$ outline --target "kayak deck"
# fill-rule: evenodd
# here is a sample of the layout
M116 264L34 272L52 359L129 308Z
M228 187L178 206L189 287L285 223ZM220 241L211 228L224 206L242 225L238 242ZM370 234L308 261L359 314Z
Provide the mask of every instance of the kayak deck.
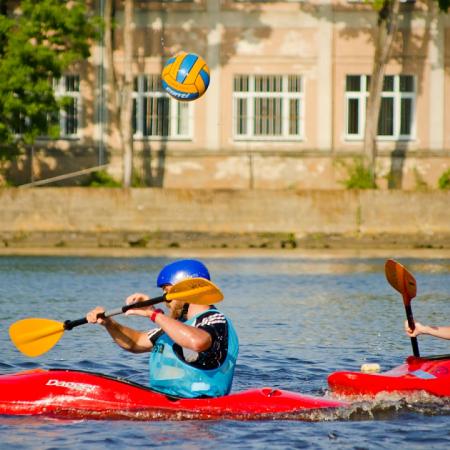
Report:
M349 395L363 395L374 396L381 392L401 392L424 391L432 395L440 397L446 397L450 396L450 355L444 355L433 357L417 357L411 356L406 359L405 363L391 370L378 374L345 371L337 372L330 374L328 378L328 383L331 390L336 394Z
M216 398L188 399L174 398L154 391L142 385L90 372L66 370L48 370L38 369L32 371L0 376L0 415L41 415L64 418L121 419L148 420L238 418L250 420L280 414L286 414L308 410L346 407L348 403L271 388L252 389Z

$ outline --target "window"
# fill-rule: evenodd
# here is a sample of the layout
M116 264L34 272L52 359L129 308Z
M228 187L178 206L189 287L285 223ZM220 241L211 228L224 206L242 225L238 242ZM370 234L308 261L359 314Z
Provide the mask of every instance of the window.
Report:
M234 123L234 139L265 140L274 139L278 140L283 139L298 140L302 138L303 122L303 99L302 78L298 75L236 75L234 79L233 95L234 107L233 119Z
M62 103L60 110L56 114L44 113L47 127L52 127L59 126L59 139L77 138L80 120L80 88L80 79L78 75L66 75L58 79L53 79L52 84L55 98ZM30 129L31 120L29 117L19 114L15 121L14 134L21 135ZM48 138L48 135L42 135L41 138Z
M386 75L383 81L383 88L378 125L378 137L381 139L412 139L414 136L413 126L415 113L415 80L414 76L408 75ZM351 139L362 139L364 134L367 98L369 89L370 77L366 75L348 75L346 78L346 138Z
M60 137L63 138L77 137L78 133L80 112L80 79L78 75L66 75L54 82L55 97L58 99L63 99L63 105L56 120L59 120L60 132Z
M159 75L142 75L134 79L133 106L133 129L135 138L157 138L188 139L192 139L191 124L191 114L192 105L187 102L181 102L174 99L164 92L161 85Z

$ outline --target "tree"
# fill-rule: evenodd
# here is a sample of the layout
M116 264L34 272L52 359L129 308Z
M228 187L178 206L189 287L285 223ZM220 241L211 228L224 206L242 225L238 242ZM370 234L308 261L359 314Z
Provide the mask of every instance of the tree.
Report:
M364 153L365 165L370 174L373 187L375 187L376 173L375 165L377 153L376 141L382 93L385 68L391 57L395 36L398 28L398 24L400 4L400 0L375 0L374 7L378 11L377 22L377 28L375 31L375 49L372 73L371 77L369 95L367 104L366 117L364 140ZM450 0L427 0L430 6L437 1L440 11L447 12L450 5Z
M134 0L124 0L124 9L123 40L124 46L123 71L119 71L117 65L114 61L114 53L113 40L114 31L115 17L114 0L106 0L104 13L105 21L105 47L106 59L105 63L108 89L108 108L110 120L110 136L114 131L118 133L117 139L118 145L122 154L123 168L123 187L130 187L133 173L133 134L132 123L133 105L132 101L133 87L133 70L132 66L133 60L133 24L134 4Z
M124 69L122 97L121 121L123 132L123 173L123 181L124 187L130 187L133 173L133 132L132 125L133 103L132 97L133 91L133 36L134 31L133 28L134 0L125 0L124 21Z
M25 146L33 143L38 136L58 137L59 131L57 121L50 119L57 117L60 109L68 99L56 100L53 89L53 80L60 78L73 62L89 57L90 39L96 36L96 20L87 18L85 2L81 0L62 2L58 0L24 0L19 3L18 8L8 16L6 8L3 1L0 10L0 160L3 164L18 155Z

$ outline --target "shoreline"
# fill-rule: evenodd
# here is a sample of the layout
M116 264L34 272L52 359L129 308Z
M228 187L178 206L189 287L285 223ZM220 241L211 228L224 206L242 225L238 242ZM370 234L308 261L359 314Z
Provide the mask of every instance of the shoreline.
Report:
M0 257L13 256L97 257L128 258L162 257L175 258L191 257L224 258L262 258L289 259L367 259L390 258L439 259L450 259L450 249L435 249L385 248L376 248L356 249L352 248L330 249L248 249L238 248L234 249L194 248L145 248L83 247L0 247Z

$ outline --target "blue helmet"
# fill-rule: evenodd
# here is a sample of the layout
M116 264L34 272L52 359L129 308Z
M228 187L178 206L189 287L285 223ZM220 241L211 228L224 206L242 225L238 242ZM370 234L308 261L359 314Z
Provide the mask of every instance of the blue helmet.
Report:
M173 285L185 279L192 278L204 278L210 281L210 275L208 270L204 264L198 260L188 259L176 261L165 266L160 272L157 279L157 286L162 287L166 285Z

